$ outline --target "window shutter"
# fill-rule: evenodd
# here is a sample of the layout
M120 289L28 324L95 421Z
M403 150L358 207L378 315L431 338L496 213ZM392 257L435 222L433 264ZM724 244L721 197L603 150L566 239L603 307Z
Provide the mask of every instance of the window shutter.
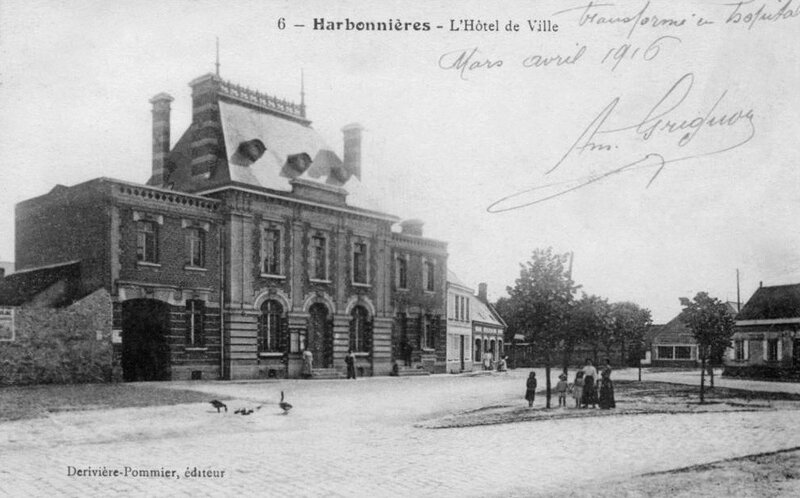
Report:
M777 360L780 361L782 360L782 341L780 337L777 342Z
M749 360L749 342L751 342L747 339L746 339L743 341L744 345L744 360Z
M765 338L762 342L762 359L765 361L769 360L768 359L768 342Z

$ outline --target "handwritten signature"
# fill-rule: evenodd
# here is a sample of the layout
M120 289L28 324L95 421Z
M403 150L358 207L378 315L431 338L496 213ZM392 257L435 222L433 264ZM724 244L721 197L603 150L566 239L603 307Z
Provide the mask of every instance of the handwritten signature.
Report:
M544 175L550 175L561 170L566 161L590 158L595 166L606 159L601 154L620 155L624 157L622 167L616 161L613 166L600 166L599 170L585 176L531 187L501 198L487 207L489 213L498 213L518 209L540 203L569 193L620 174L645 169L655 170L647 183L648 188L662 172L667 165L723 153L741 147L755 137L754 110L741 108L721 113L718 109L729 92L725 89L705 113L688 118L674 117L691 92L695 78L693 73L687 73L678 79L641 120L627 126L611 128L606 124L620 103L621 97L616 97L594 118L557 162ZM724 144L707 148L702 145L702 134L717 130L723 133L735 128L745 128L736 140L724 139ZM645 150L631 153L620 147L619 142L624 140L645 146Z

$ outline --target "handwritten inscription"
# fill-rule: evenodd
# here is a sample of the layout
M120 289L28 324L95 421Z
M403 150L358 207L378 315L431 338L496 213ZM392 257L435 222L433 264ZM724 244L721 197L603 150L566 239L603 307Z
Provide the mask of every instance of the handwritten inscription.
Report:
M646 186L650 186L668 165L727 152L740 147L752 140L756 133L754 109L725 103L729 90L720 91L715 101L709 103L704 111L698 114L689 114L684 105L691 93L695 79L694 73L687 73L677 80L656 102L641 119L622 127L612 127L608 125L623 97L614 97L589 124L556 163L545 174L561 173L567 162L579 170L591 165L595 170L581 176L530 187L497 200L486 208L488 212L497 213L526 207L552 199L621 174L647 169L652 171ZM703 133L714 134L703 141Z

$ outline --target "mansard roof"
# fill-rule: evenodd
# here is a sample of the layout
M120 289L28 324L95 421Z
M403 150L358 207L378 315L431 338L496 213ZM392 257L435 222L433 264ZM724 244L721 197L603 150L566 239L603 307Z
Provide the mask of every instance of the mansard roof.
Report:
M170 151L167 161L171 172L165 183L176 190L191 192L202 192L228 185L241 185L283 193L293 192L295 182L300 181L307 185L340 188L349 205L375 211L382 211L376 196L370 194L362 185L360 167L342 159L312 126L305 116L305 105L293 103L233 84L214 75L208 75L197 79L191 83L195 93L204 92L207 103L202 106L195 105L193 123ZM214 166L197 174L198 149L204 143L214 145ZM345 128L352 129L357 126L351 125Z

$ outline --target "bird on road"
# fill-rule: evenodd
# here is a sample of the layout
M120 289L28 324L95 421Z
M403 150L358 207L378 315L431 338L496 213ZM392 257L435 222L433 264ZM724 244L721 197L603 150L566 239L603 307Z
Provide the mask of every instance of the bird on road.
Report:
M216 400L211 400L209 403L215 408L217 409L218 413L220 413L220 408L224 408L226 413L228 411L226 405L220 401Z
M284 401L284 393L285 392L281 391L281 401L279 402L279 406L283 411L284 415L289 413L288 412L292 409L292 405L287 402Z

